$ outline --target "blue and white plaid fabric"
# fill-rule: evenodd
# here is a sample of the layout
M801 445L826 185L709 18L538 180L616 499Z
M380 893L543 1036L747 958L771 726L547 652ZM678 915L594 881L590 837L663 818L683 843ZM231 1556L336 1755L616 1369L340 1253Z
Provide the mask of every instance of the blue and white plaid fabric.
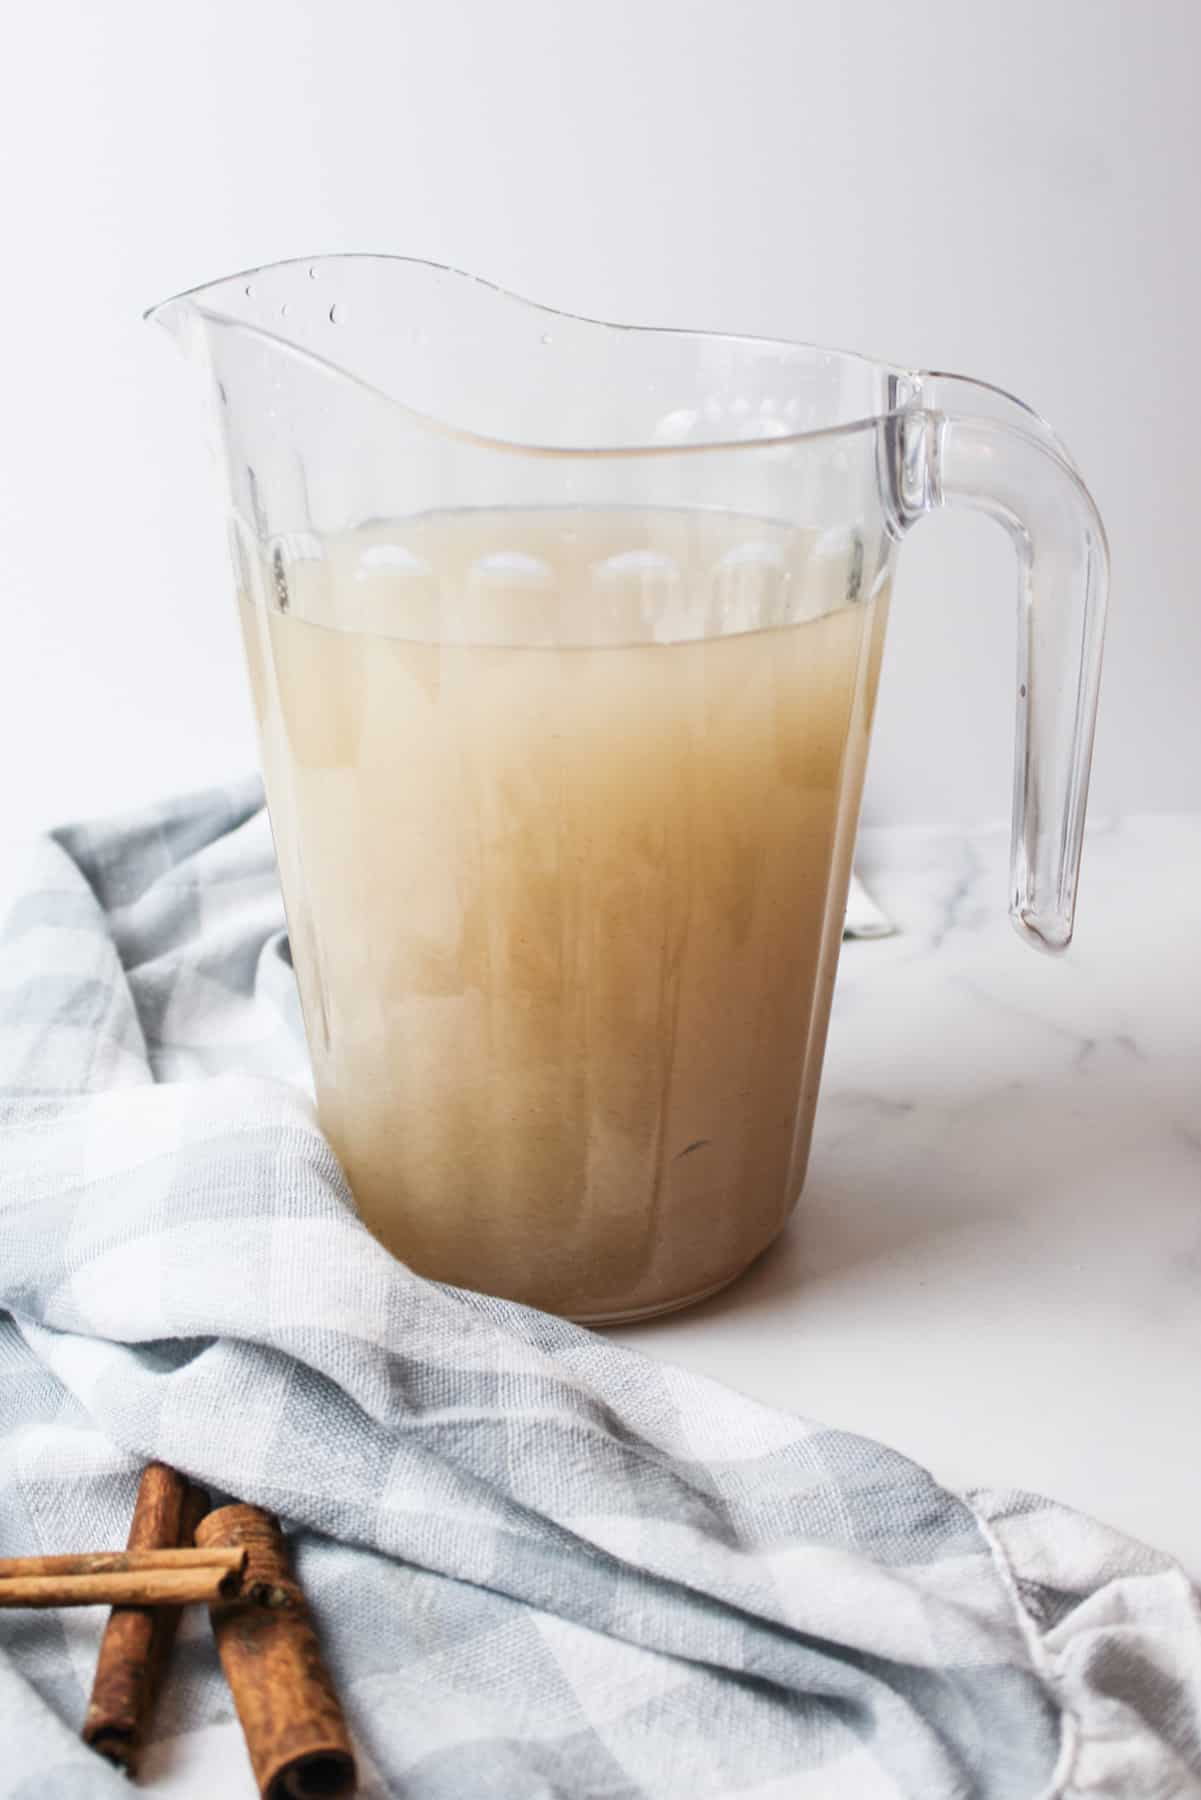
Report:
M64 831L13 858L0 949L0 1555L123 1544L140 1464L160 1456L209 1486L284 1515L360 1750L363 1794L430 1800L912 1800L1201 1795L1201 1627L1195 1595L1174 1563L1053 1504L1020 1494L953 1495L893 1450L754 1403L540 1313L421 1281L391 1259L358 1224L337 1165L315 1126L269 837L255 784L112 825ZM117 1794L121 1779L78 1743L103 1615L0 1611L0 1794L50 1800ZM166 1793L232 1800L255 1791L203 1612L186 1615L142 1774Z

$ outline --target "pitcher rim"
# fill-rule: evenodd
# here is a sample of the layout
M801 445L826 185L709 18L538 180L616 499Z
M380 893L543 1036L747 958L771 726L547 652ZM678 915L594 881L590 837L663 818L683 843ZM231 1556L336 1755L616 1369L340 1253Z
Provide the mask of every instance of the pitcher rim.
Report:
M282 258L238 270L173 293L143 311L142 322L159 322L169 307L188 305L200 317L245 331L325 369L448 436L492 450L530 456L600 459L778 449L860 433L919 408L923 380L956 379L1003 398L1026 414L1034 426L1049 430L1036 410L1013 393L990 382L937 369L910 367L858 351L806 340L696 327L641 324L603 318L550 305L452 264L395 252L342 251ZM692 442L619 444L610 446L541 444L490 434L428 414L327 357L275 331L215 307L201 304L199 297L227 283L251 280L283 269L325 263L366 261L401 263L472 282L503 298L549 317L612 331L675 338L701 338L720 343L752 345L842 358L914 385L914 393L901 404L832 424L754 438L715 438Z

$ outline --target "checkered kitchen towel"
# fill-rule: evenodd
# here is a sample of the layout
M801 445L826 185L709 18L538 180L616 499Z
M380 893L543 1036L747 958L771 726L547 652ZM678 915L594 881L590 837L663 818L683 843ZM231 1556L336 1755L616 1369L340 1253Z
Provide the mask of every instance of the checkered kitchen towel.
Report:
M18 859L0 933L0 1555L122 1543L141 1463L158 1455L210 1486L280 1511L288 1523L358 1743L366 1794L445 1800L795 1800L1173 1796L1201 1794L1201 1633L1194 1593L1172 1562L1045 1501L1018 1494L953 1495L893 1450L752 1402L534 1311L415 1279L357 1224L343 1180L313 1121L270 844L257 788L247 784L110 827L63 831ZM0 1794L49 1800L117 1794L120 1779L77 1742L102 1617L0 1611ZM254 1790L201 1612L183 1628L143 1773L165 1793L233 1800Z

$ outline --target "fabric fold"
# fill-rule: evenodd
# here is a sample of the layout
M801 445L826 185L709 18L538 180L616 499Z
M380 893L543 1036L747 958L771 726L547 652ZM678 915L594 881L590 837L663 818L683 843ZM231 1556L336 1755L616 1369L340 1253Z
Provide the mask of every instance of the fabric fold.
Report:
M288 1523L366 1769L363 1793L526 1799L530 1796L864 1800L1200 1793L1201 1635L1193 1592L1175 1565L1057 1506L1023 1496L955 1495L891 1448L773 1409L544 1314L417 1278L366 1233L314 1117L269 836L253 783L114 824L63 831L19 861L0 941L0 1554L122 1543L141 1462L158 1455L214 1489L276 1509ZM101 1620L0 1612L0 1794L109 1794L115 1777L76 1743ZM202 1618L185 1627L144 1768L178 1795L251 1793L240 1742Z

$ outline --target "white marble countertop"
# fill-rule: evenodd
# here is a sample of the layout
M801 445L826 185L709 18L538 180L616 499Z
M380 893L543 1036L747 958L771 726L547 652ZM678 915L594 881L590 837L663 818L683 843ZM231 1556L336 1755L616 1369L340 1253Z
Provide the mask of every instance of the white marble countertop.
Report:
M865 832L858 865L901 931L888 940L844 944L807 1189L786 1234L740 1283L691 1312L612 1332L617 1339L716 1377L765 1401L888 1441L953 1486L1019 1486L1052 1495L1174 1553L1201 1578L1201 954L1201 817L1148 817L1089 829L1075 944L1058 960L1026 950L1005 920L1007 840L1003 833Z

